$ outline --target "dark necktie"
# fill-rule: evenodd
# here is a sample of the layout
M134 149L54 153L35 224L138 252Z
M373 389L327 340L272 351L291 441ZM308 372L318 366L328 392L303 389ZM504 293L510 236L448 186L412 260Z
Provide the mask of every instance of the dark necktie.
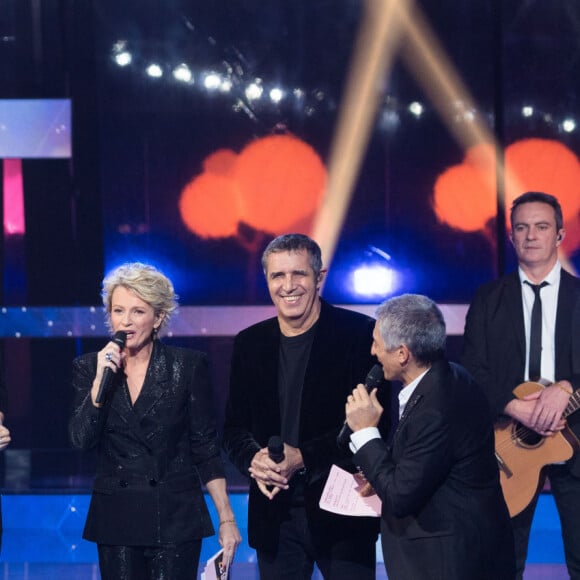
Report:
M528 281L525 281L533 290L535 297L532 309L531 318L529 356L529 381L538 381L541 377L541 362L542 340L542 306L540 294L541 289L549 283L545 281L538 285L534 285Z

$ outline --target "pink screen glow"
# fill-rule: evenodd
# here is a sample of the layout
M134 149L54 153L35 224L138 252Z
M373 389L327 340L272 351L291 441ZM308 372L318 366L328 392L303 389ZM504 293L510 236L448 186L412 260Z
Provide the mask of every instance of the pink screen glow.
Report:
M4 216L4 235L16 235L25 233L24 206L22 170L22 163L21 159L3 159L3 166Z

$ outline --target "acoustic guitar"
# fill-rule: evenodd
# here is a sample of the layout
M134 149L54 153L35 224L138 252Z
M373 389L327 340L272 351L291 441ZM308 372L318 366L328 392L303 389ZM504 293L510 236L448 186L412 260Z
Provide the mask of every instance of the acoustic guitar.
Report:
M551 436L542 436L509 417L495 424L495 453L500 471L500 481L506 503L512 518L527 507L533 498L538 488L541 471L546 465L568 460L580 446L580 442L568 426ZM517 398L521 399L544 388L542 384L534 382L526 382L519 385L513 392ZM580 391L575 391L570 397L569 402L563 414L564 418L580 408Z

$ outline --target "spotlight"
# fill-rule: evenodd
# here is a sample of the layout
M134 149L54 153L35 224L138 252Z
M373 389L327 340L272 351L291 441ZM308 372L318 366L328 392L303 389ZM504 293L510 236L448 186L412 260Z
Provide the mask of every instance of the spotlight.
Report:
M113 44L112 51L113 59L117 65L123 67L129 65L132 61L132 56L131 52L127 48L127 44L128 44L126 40L119 40Z
M374 265L367 265L356 268L353 273L353 287L355 294L364 297L384 297L391 293L394 287L395 274L392 269L384 265L376 264Z
M422 104L416 101L410 104L408 108L409 112L415 116L416 118L420 118L424 112L424 108Z
M117 65L121 67L124 67L129 65L132 61L132 54L128 51L125 50L114 55L114 59Z
M573 132L576 128L576 123L574 119L570 118L566 118L562 123L562 128L565 132L569 133Z
M146 72L150 77L155 78L161 78L163 75L163 71L160 65L156 64L157 63L152 63L146 68Z
M369 245L365 253L367 257L355 268L352 274L352 287L354 294L359 297L372 298L384 298L393 292L397 284L397 274L395 269L391 267L391 256L386 252L375 246Z
M281 88L275 87L277 88L272 88L269 93L269 96L272 102L277 103L278 103L283 99L285 94L283 90Z
M190 69L186 64L182 63L176 67L173 71L173 75L176 80L181 82L188 83L192 82L193 75Z
M261 98L263 92L263 88L261 85L261 81L258 79L257 81L250 84L245 90L245 94L248 100L256 100Z
M523 106L522 109L522 116L525 117L530 117L533 115L534 111L533 107L531 106Z
M221 77L218 73L214 72L209 72L205 74L203 81L204 86L206 89L211 91L220 89L222 85L222 81Z

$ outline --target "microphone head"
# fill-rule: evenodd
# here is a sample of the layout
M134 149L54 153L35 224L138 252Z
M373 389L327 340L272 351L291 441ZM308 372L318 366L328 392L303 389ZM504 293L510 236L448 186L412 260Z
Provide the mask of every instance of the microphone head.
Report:
M379 364L375 364L370 370L366 377L365 382L368 392L375 388L378 388L382 383L384 379L383 367Z
M124 348L126 344L127 334L123 331L117 331L112 338L112 341L115 343L122 349Z
M274 435L269 438L268 445L268 450L270 454L275 456L282 455L284 451L284 444L282 439L280 436Z

